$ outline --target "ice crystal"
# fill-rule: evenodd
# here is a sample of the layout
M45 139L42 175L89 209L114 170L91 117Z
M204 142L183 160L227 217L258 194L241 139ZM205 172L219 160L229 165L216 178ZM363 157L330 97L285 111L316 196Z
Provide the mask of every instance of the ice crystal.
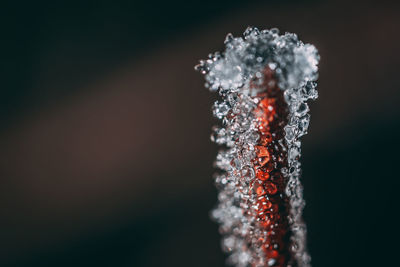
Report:
M317 98L316 83L319 57L316 49L313 45L301 43L296 34L288 33L280 35L278 29L260 30L249 26L241 37L235 37L228 33L225 40L225 51L212 54L206 60L202 60L195 68L205 75L206 85L211 91L217 91L221 97L221 101L214 102L213 115L222 121L223 127L213 127L211 141L226 146L218 154L214 165L225 172L215 177L216 186L219 188L218 203L211 216L220 224L220 231L224 236L222 243L223 251L230 253L228 260L230 264L240 267L255 266L282 266L283 262L288 266L310 267L310 258L306 251L305 241L306 229L301 217L304 204L300 179L300 161L301 151L299 138L307 133L310 118L307 100ZM281 198L288 200L287 212L282 214L286 216L290 233L289 259L282 260L279 255L268 254L275 249L262 247L270 237L268 232L260 224L260 214L266 209L275 209L266 203L258 200L279 191L277 184L267 181L260 190L255 183L257 177L263 181L269 179L269 173L256 173L261 171L257 165L263 166L268 162L273 163L271 175L282 175L285 186ZM259 113L260 105L263 109L262 117L271 112L272 116L278 116L273 112L285 108L285 117L277 127L281 127L282 137L278 138L279 134L273 133L274 141L267 148L279 152L272 154L259 145L261 133ZM266 88L280 88L285 107L276 107L273 101L267 98L263 99L272 103L260 103L260 96ZM265 70L269 70L277 79L267 78ZM263 134L263 139L271 137Z

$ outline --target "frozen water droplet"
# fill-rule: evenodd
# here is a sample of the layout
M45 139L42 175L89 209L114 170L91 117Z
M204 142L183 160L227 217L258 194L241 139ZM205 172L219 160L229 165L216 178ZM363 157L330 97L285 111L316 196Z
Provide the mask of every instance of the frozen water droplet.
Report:
M295 115L301 117L305 115L309 110L309 108L307 104L305 103L301 103L298 107L295 113Z
M286 90L284 93L285 100L289 105L294 102L298 101L299 97L298 97L297 93L292 90Z
M292 126L286 126L284 129L286 134L285 135L285 139L289 142L293 141L295 139L296 135L296 128Z
M273 266L276 262L276 260L272 258L270 260L269 258L267 262L268 266Z
M270 31L272 34L279 34L279 29L275 28L271 28Z
M223 239L223 249L225 252L229 252L233 250L235 243L235 237L233 236L229 236Z
M299 132L299 136L302 136L306 134L309 126L310 116L311 115L307 114L306 115L299 119L299 125L298 123Z
M318 98L318 93L316 89L316 83L314 82L308 81L305 86L304 86L302 90L303 100L305 101L309 99L316 100L314 99Z
M289 150L289 158L288 156L289 161L293 161L297 160L300 155L300 150L296 147L291 147Z
M218 119L222 119L223 117L227 115L230 109L229 105L225 102L220 102L216 101L214 104L213 109L214 116L218 118Z
M247 139L250 145L251 144L256 144L260 137L258 133L256 132L251 132L247 137Z
M211 141L212 141L216 143L221 145L227 143L229 137L227 136L226 129L224 128L217 127L213 127L211 136L210 137Z
M241 176L244 178L246 178L251 179L255 177L255 173L253 168L249 166L246 166L242 168L241 172Z
M234 39L233 35L230 33L229 32L226 36L225 41L224 39L224 44L227 44L233 41Z
M254 27L247 27L247 28L243 34L244 38L247 39L251 37L255 37L259 35L260 34L260 30L259 32L258 28Z
M220 169L228 171L232 169L231 162L233 157L232 156L229 152L225 151L220 151L217 155L217 157L215 163L216 167L220 168Z

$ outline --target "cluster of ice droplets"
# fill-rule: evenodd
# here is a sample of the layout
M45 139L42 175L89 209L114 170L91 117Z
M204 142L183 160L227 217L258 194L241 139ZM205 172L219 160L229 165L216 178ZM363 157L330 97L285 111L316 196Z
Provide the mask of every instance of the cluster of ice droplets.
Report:
M224 53L217 52L209 55L208 60L201 60L196 69L201 71L205 76L207 82L206 87L213 91L221 91L236 92L259 71L268 64L274 64L275 72L278 77L279 83L279 87L284 90L292 88L304 86L305 82L317 80L317 66L319 58L316 48L312 45L308 44L303 44L298 38L296 34L290 33L286 33L280 36L278 29L264 30L260 31L256 28L250 26L244 33L243 37L234 37L229 33L224 42L226 47Z
M256 243L248 239L257 235L257 230L255 218L251 213L251 207L255 197L248 189L251 182L255 178L254 167L252 161L256 156L254 147L257 143L259 137L256 126L253 112L257 105L257 100L249 89L251 80L256 76L267 66L273 69L278 81L279 88L284 90L284 96L289 109L288 125L284 127L285 133L284 141L288 152L288 169L280 170L288 179L286 193L290 201L290 208L289 221L292 233L291 242L291 250L299 267L308 267L310 260L305 248L305 241L306 229L301 217L304 201L302 195L302 187L300 183L300 166L299 159L301 152L299 138L307 133L310 118L307 100L317 98L316 84L319 56L314 46L301 43L295 34L287 33L280 35L277 29L265 30L249 27L244 33L243 37L234 37L229 33L225 40L225 52L210 54L208 59L201 61L195 68L205 74L206 86L212 91L217 91L221 97L221 101L214 102L213 111L214 116L222 121L221 126L215 126L212 131L211 140L224 147L218 154L214 165L224 172L215 175L216 186L219 190L218 203L211 216L220 223L220 231L224 236L222 242L223 249L230 254L228 262L238 267L257 266L269 266L274 264L263 257L261 249L248 244Z

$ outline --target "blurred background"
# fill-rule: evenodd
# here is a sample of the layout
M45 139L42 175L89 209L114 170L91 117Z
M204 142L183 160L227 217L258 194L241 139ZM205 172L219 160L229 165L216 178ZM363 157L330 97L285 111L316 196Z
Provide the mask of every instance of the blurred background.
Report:
M166 266L225 266L217 225L209 220L209 212L217 201L212 178L212 163L218 148L209 141L210 128L214 123L210 109L215 97L203 87L203 77L192 68L209 53L222 49L225 35L229 32L239 36L248 25L297 33L303 41L314 44L321 53L319 88L320 99L310 105L312 117L309 133L303 140L303 182L307 204L304 215L309 231L308 243L314 266L395 266L397 261L399 224L396 218L399 208L395 199L399 195L400 81L398 72L400 65L400 4L386 1L272 0L172 1L15 1L2 4L1 58L0 139L0 266Z

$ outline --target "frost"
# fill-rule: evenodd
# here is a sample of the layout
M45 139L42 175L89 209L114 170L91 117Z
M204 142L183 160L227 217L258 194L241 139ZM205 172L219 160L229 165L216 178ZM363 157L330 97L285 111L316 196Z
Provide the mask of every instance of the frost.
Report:
M283 97L288 109L287 125L283 126L284 136L279 140L279 144L287 154L287 167L283 167L279 170L288 181L284 191L289 198L290 205L289 218L291 234L291 251L297 267L310 267L310 259L305 244L306 228L301 218L302 210L305 204L302 195L302 186L300 182L300 161L301 151L299 138L307 133L310 119L309 108L306 101L317 99L316 81L318 77L319 54L312 44L305 44L299 40L296 34L288 33L280 35L278 29L262 30L252 27L248 27L241 38L228 34L225 39L225 51L212 54L194 68L205 75L207 89L218 92L223 100L215 102L213 109L214 116L221 120L223 127L214 127L211 136L212 141L227 148L218 153L214 166L224 171L224 174L216 176L215 181L219 191L217 207L210 214L220 225L220 231L224 236L221 247L230 254L228 262L238 267L257 266L274 266L276 262L274 258L267 259L260 248L256 246L257 241L249 237L265 235L258 227L253 216L249 215L249 211L255 204L255 197L250 189L255 178L254 168L255 146L260 137L255 125L254 111L257 106L256 92L250 90L250 84L263 76L262 71L268 66L276 76L279 88L284 91Z

